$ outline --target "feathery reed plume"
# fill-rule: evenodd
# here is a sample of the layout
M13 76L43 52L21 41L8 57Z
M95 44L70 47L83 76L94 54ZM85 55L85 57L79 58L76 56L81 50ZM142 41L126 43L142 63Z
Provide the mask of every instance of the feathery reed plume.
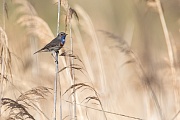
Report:
M13 3L19 6L15 9L14 14L18 15L16 16L21 15L31 15L35 16L33 15L37 16L38 15L36 11L32 5L30 4L28 0L13 0Z
M72 30L72 22L71 24L72 19L72 15L75 14L78 18L78 16L75 10L71 8L69 8L68 11L67 15L67 19L69 22L69 26L70 36L71 48L70 46L71 50L71 54L73 55L73 45ZM73 119L77 120L76 104L76 96L75 87L73 90L73 97L72 101L74 101L73 108ZM74 69L70 68L70 71L72 79L73 85L76 83L75 78L75 73ZM70 57L70 65L71 67L74 63L74 58L72 57Z
M50 39L54 38L54 36L48 25L44 20L37 16L28 15L24 15L20 17L17 21L18 24L26 29L27 32L26 32L29 39L30 39L30 43L32 43L31 48L32 48L31 53L34 53L37 49L38 40L37 42L38 39L40 43L41 42L48 43ZM33 59L34 64L35 64L37 65L32 65L37 69L38 56L35 56L37 57ZM34 70L37 72L39 71Z
M0 82L0 100L3 96L3 92L5 88L4 87L5 83L4 80L7 81L8 79L7 80L9 73L11 76L11 57L8 46L8 39L5 31L0 27L0 64L1 68L0 77L1 75L0 79L1 77ZM0 101L0 105L1 107L1 103ZM0 113L1 115L1 110Z
M21 101L23 105L26 106L33 108L35 111L39 112L40 115L44 115L42 116L45 117L45 119L50 120L48 117L38 106L40 100L46 99L46 98L49 94L53 94L51 93L52 89L47 87L41 86L37 86L39 87L33 88L23 93L21 93L21 94L17 99L16 101L20 103Z
M4 63L3 60L1 60L1 79L0 79L0 86L2 87L0 88L0 100L3 96L2 94L3 94L3 87L5 87L3 86L3 82L4 80L3 80L3 76L4 76ZM3 4L2 4L2 14L3 14L3 29L1 27L0 30L1 30L1 34L0 34L1 35L0 38L2 43L2 39L4 41L4 39L2 35L2 32L4 32L5 33L5 31L3 31L3 29L5 30L5 0L3 0ZM0 108L1 108L2 105L2 102L0 101ZM0 115L1 115L1 109L0 109ZM1 53L1 56L2 56L2 53ZM6 34L3 34L6 35ZM5 43L3 42L3 43ZM2 50L3 51L3 50ZM2 57L1 58L2 58Z
M42 115L43 120L44 118L48 120L50 120L49 116L46 115L43 111L41 107L40 105L39 107L40 101L40 100L43 101L41 100L46 100L48 95L53 93L50 92L54 89L52 89L47 87L41 86L37 86L39 87L33 88L31 90L24 92L26 93L21 93L21 94L17 99L16 101L23 102L23 104L28 106L32 108L41 115Z
M17 20L17 24L21 25L21 26L26 28L27 34L28 35L33 35L37 37L38 37L38 39L45 42L49 42L48 40L53 38L54 36L48 25L44 20L37 16L28 15L24 15L22 16Z
M76 26L78 26L76 22L76 21L72 23L75 36L77 41L78 41L78 45L81 50L80 51L82 55L82 61L80 62L84 61L83 62L88 74L89 74L89 77L92 82L95 83L95 80L92 68L91 67L90 62L88 58L87 52L85 48L85 46L82 39L82 36L81 36L79 28Z
M42 112L40 108L36 105L39 100L46 99L45 97L50 93L52 93L49 91L53 89L51 89L46 87L40 86L35 88L34 88L21 94L15 101L9 98L2 98L2 105L4 106L0 107L6 109L3 111L7 111L9 108L9 118L7 119L26 119L28 118L34 120L36 119L26 110L28 109L29 111L31 107L32 108L36 111L43 115L48 120L50 119Z
M119 48L121 52L126 53L124 54L130 57L130 60L126 61L123 65L125 65L131 63L135 63L136 65L139 76L142 81L143 86L144 84L145 93L146 91L151 98L152 96L153 101L155 104L158 110L159 114L162 120L163 117L161 109L157 98L154 91L151 86L150 79L147 75L140 60L136 54L123 39L117 36L110 32L101 30L102 34L103 33L107 36L113 39L114 40L118 40L119 44L117 47Z
M94 43L90 43L94 46L93 49L95 49L96 53L97 63L100 73L101 89L101 90L104 94L106 91L105 86L106 88L106 78L104 69L102 57L100 48L99 43L99 41L95 32L95 30L92 22L89 16L88 15L80 6L76 5L75 8L77 12L79 15L80 17L81 15L82 19L81 21L85 22L86 28L88 29L85 29L90 31L85 31L89 33L93 42Z
M35 118L30 114L29 113L26 109L27 108L23 105L18 103L18 102L8 98L2 98L1 101L2 101L2 105L8 107L5 109L10 109L8 120L14 120L19 119L23 120L26 119L35 120Z
M35 50L36 51L37 51L38 39L41 42L48 43L50 39L54 38L54 36L48 25L42 18L38 17L38 15L36 11L32 5L26 0L15 0L14 2L15 6L17 4L16 10L14 14L18 14L15 16L18 16L17 21L16 19L17 23L18 24L22 27L24 27L26 31L27 39L30 40L31 50L32 56ZM36 57L31 57L33 58L32 65L32 71L34 74L38 74L39 72L38 60L38 56L34 56Z
M30 100L36 102L36 101L41 99L45 99L46 96L50 93L52 93L49 91L53 89L49 88L43 86L39 86L35 88L33 88L30 90L25 92L18 97L16 101L24 101L26 103L25 101L28 100Z
M175 106L180 106L179 102L180 102L179 92L177 91L180 91L176 88L178 88L177 85L177 79L175 65L174 55L173 51L172 44L168 30L165 19L163 9L161 3L161 1L159 0L155 0L157 7L160 19L162 26L162 27L164 34L167 47L168 51L170 65L173 81L174 91L175 103L176 101L175 105L176 104ZM178 111L177 107L176 110L177 111Z
M82 88L85 88L82 90L88 89L92 90L94 92L95 96L90 96L85 98L85 101L86 99L88 103L90 100L94 100L98 101L101 107L102 111L104 114L105 119L107 120L106 114L105 114L103 106L99 98L98 94L94 88L87 84L83 83L77 83L75 84L74 84L67 89L64 94L68 92L69 90L73 89L73 93L70 94L72 95L73 94L78 90Z

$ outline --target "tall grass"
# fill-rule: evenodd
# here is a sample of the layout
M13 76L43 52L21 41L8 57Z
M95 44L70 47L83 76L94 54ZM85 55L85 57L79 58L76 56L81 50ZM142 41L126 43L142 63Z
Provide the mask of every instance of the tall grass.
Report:
M168 51L170 66L172 74L172 79L174 88L174 92L175 102L176 106L179 106L179 93L177 87L177 79L175 65L174 55L173 51L173 47L172 45L173 45L171 41L173 41L170 38L169 32L167 27L164 15L163 9L161 3L161 1L160 0L156 0L157 7L161 22L163 31L164 33L165 38ZM176 109L175 107L176 111L178 111L177 107ZM174 45L175 47L175 44Z
M57 7L60 6L60 1L24 0L3 0L0 5L2 9L0 13L0 49L1 53L0 58L1 72L0 70L1 81L0 79L1 114L0 119L15 119L28 117L30 119L69 119L74 119L89 120L98 119L129 120L133 119L144 120L179 120L179 78L179 62L178 58L179 44L179 11L178 0L170 1L151 0L121 1L113 1L109 0L105 1L73 1L61 0L61 9L58 13L59 18L57 18ZM68 35L65 46L60 50L58 66L56 73L59 75L57 89L58 93L56 99L58 104L54 105L53 101L54 97L52 89L54 85L53 81L55 73L54 67L55 67L54 59L49 53L44 53L34 56L33 53L54 38L54 34L64 30ZM60 106L55 110L52 106Z

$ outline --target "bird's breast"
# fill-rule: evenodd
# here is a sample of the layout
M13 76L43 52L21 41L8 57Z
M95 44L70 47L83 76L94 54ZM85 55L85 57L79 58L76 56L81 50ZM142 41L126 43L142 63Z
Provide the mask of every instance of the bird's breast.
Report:
M62 42L60 42L60 46L63 46L65 44Z
M65 43L65 39L62 39L60 43L60 46L63 46Z

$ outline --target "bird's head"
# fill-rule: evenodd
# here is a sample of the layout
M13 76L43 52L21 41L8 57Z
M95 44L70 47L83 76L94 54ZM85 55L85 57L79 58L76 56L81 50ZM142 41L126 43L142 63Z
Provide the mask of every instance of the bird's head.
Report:
M63 45L65 43L65 39L67 34L63 32L60 32L57 37L59 38Z
M69 35L63 32L60 32L58 35L58 37L63 38L65 39L66 37L66 35Z

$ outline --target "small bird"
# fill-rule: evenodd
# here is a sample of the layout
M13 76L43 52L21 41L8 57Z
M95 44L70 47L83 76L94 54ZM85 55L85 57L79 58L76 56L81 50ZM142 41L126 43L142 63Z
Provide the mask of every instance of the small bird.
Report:
M49 52L53 51L57 52L63 47L65 43L65 39L67 34L63 32L60 32L57 36L56 38L55 38L49 43L44 47L33 54L35 54L41 52Z

